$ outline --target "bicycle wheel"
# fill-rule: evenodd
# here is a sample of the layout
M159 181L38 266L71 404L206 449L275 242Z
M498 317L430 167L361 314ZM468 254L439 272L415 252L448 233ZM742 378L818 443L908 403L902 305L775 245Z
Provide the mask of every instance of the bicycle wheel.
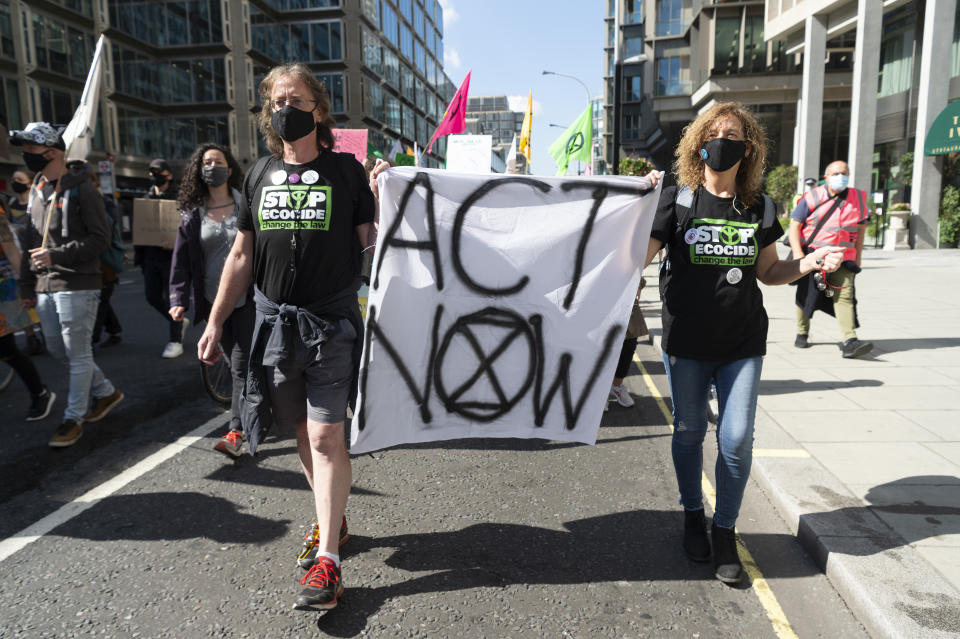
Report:
M13 380L15 373L14 369L5 363L0 363L0 391L5 390Z
M221 357L211 366L201 362L201 375L205 390L214 400L227 406L231 404L233 385L229 356L225 353L221 353Z

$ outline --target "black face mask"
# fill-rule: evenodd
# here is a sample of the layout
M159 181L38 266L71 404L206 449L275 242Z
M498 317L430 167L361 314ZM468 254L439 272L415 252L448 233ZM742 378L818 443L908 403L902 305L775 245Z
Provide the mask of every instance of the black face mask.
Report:
M35 173L43 170L50 160L42 154L30 153L23 150L22 155L24 162L28 169Z
M204 183L212 187L216 187L224 184L228 178L228 168L226 167L212 165L202 167L202 174L201 176Z
M160 187L164 185L168 181L168 177L160 173L151 173L151 177L152 181L155 186Z
M29 190L30 185L19 182L14 181L12 184L12 189L14 193L21 194Z
M271 117L271 124L274 130L284 141L292 142L300 139L314 131L317 125L312 112L300 110L290 105L286 105L281 109L273 113Z
M724 138L716 138L703 144L699 154L707 166L718 172L723 172L729 170L746 156L746 142Z

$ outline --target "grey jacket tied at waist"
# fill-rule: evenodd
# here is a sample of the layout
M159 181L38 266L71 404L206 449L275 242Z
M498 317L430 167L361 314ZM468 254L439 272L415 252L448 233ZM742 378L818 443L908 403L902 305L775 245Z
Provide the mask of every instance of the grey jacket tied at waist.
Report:
M363 339L363 326L356 294L356 287L349 287L306 306L279 304L269 299L258 287L254 287L254 300L256 308L256 319L252 338L249 370L243 395L241 421L251 454L255 454L257 447L273 423L270 397L267 385L266 367L283 367L294 360L299 342L309 349L315 349L315 361L323 362L323 344L339 331L337 320L348 319L358 335L353 346L353 374L348 399L351 406L355 403Z

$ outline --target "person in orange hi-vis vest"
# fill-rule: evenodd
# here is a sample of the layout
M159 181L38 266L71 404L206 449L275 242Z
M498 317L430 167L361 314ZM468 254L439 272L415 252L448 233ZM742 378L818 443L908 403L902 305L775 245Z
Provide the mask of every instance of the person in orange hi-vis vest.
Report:
M796 294L797 316L797 334L795 346L799 348L809 348L810 319L817 309L835 316L842 332L842 357L855 358L869 353L873 347L872 343L859 340L855 331L859 326L856 310L855 277L860 271L866 224L869 216L866 193L849 185L849 168L845 162L835 161L828 166L824 174L825 183L805 193L792 214L789 231L789 238L794 258L799 258L819 247L836 246L844 248L842 266L833 273L814 272L799 281Z

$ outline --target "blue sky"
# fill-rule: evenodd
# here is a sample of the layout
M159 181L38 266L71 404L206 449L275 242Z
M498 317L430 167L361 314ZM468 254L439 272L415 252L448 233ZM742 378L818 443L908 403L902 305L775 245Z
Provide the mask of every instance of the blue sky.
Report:
M582 85L569 78L540 75L544 69L579 77L586 84L592 97L602 95L604 4L601 0L439 0L444 7L444 70L457 87L471 69L470 95L510 95L514 111L525 108L528 91L533 90L534 118L532 136L532 173L539 175L555 175L556 167L546 148L564 131L547 124L571 125L586 107L586 96Z

